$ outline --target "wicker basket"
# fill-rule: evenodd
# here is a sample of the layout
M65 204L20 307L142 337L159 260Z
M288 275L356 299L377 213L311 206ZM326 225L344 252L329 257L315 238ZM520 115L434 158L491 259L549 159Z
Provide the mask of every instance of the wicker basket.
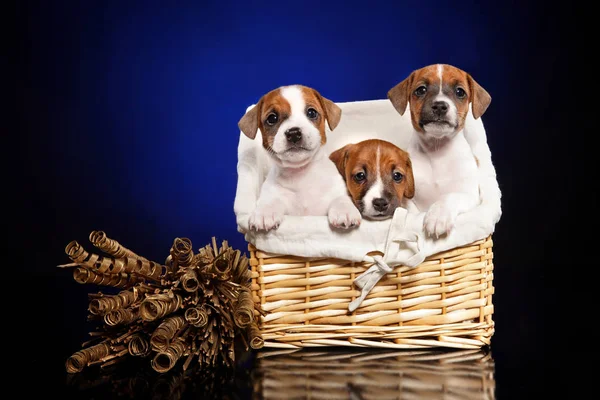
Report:
M264 253L249 244L253 298L267 314L260 317L259 325L266 347L297 348L313 346L345 346L395 348L400 349L442 347L475 349L489 344L494 331L492 296L494 292L493 282L493 245L491 236L486 239L428 257L423 263L414 268L398 266L375 286L356 311L348 313L347 306L360 292L351 285L354 279L372 265L367 263L355 263L333 259L313 259Z
M287 354L277 354L281 351L264 351L258 354L254 394L256 399L372 399L376 400L393 399L441 399L486 400L495 399L495 366L490 352L483 349L446 351L436 350L399 351L370 349L368 351L352 349L341 351L316 351L312 349L303 349Z

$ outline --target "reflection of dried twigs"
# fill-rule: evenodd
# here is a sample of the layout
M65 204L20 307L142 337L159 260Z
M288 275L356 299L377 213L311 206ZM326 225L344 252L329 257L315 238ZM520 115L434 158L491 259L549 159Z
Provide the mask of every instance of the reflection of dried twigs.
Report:
M235 369L213 368L208 369L199 364L191 365L188 369L174 368L157 376L156 372L151 366L151 362L146 363L143 359L130 358L123 367L109 367L92 370L87 370L77 374L68 374L67 379L68 385L78 392L78 397L87 398L144 399L177 399L192 398L215 399L237 399L246 398L248 393L252 391L253 380L251 376L252 370L246 367L243 360L235 364L240 367Z
M66 370L71 373L78 372L90 365L100 364L104 368L121 360L123 356L151 357L152 368L163 373L173 368L180 359L185 359L182 369L187 370L194 359L201 365L220 366L232 366L235 358L234 339L241 334L244 342L255 348L263 347L262 338L254 320L255 311L260 311L254 304L250 291L251 274L246 256L230 247L225 240L220 247L214 238L211 243L194 254L190 240L186 238L175 238L164 265L156 263L134 253L100 231L93 231L89 241L109 256L88 253L77 241L70 242L64 250L73 262L60 267L74 267L73 278L81 284L94 284L125 289L115 294L90 294L90 319L103 322L103 330L94 333L94 340L89 342L100 343L73 354L66 362Z

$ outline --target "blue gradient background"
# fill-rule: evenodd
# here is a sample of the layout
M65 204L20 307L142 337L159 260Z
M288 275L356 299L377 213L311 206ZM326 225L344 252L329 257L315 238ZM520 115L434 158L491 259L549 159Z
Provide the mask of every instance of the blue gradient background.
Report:
M74 237L84 241L88 231L101 229L134 249L143 249L162 261L174 237L186 236L199 246L215 236L245 249L243 238L237 233L232 209L236 183L237 122L247 107L267 91L284 84L300 83L312 86L336 102L385 98L387 91L415 69L431 63L446 62L467 70L492 94L493 102L484 118L502 182L504 157L512 157L502 140L510 120L506 116L515 89L506 83L522 72L523 65L516 65L513 44L521 36L513 27L526 24L526 5L517 16L513 8L465 2L458 4L427 2L263 2L210 2L65 2L44 3L29 17L30 40L34 45L29 61L34 73L21 96L39 112L27 120L39 133L27 146L27 165L44 168L42 174L32 170L30 177L39 192L31 206L44 208L55 215L54 227L69 235L56 243L57 250Z
M564 249L564 234L571 231L574 218L569 216L570 206L582 186L577 181L585 158L579 157L575 141L564 143L564 131L571 128L571 105L577 104L562 86L575 60L566 45L574 39L570 5L559 8L540 2L413 1L237 2L223 0L203 2L107 1L22 1L17 3L16 103L17 135L6 134L14 160L7 185L15 178L17 190L8 197L18 205L7 217L18 219L13 232L24 272L31 275L29 290L61 312L38 317L35 323L56 328L55 359L59 365L85 338L85 301L89 288L74 284L69 271L57 270L54 266L68 261L63 248L74 238L91 250L87 237L92 230L102 230L134 251L159 262L164 260L175 237L189 237L196 248L206 245L213 235L245 251L247 245L236 227L233 209L236 181L237 122L248 105L276 86L297 83L313 86L328 98L339 102L385 98L387 91L417 68L434 63L449 63L468 71L493 96L491 106L483 117L503 196L503 215L494 235L497 292L494 296L496 329L494 339L499 389L514 385L535 392L536 381L527 375L543 362L544 310L557 309L559 291L548 288L558 275L550 273L573 260ZM61 371L62 365L48 370Z

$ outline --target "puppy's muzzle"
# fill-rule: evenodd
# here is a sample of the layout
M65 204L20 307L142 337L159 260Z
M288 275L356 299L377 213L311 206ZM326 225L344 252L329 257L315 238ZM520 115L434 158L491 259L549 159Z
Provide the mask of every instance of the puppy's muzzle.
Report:
M293 127L285 131L285 135L288 142L295 144L299 142L302 138L302 133L301 129L297 127Z
M372 201L373 207L374 209L379 212L385 212L389 207L389 202L384 198L376 198Z
M434 101L431 107L432 111L432 112L435 116L439 118L444 117L447 113L449 106L447 102L443 101Z

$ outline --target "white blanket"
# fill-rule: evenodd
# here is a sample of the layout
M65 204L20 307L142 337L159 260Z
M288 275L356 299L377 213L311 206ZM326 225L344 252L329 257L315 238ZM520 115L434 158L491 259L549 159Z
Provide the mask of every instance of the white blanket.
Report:
M422 228L425 212L409 213L405 208L398 208L392 219L381 221L363 220L359 228L345 232L334 231L330 227L326 216L312 216L308 217L286 216L278 229L266 233L248 230L248 219L255 206L263 182L271 162L262 145L261 131L253 141L240 132L238 151L238 180L234 208L239 232L244 233L247 241L263 251L279 254L308 257L330 257L357 262L366 261L375 264L355 281L356 286L363 289L363 295L349 308L353 311L379 279L394 266L400 265L415 266L432 254L468 244L492 234L501 214L501 196L482 119L476 119L469 113L465 125L464 133L474 155L479 161L481 203L474 209L458 216L454 230L447 236L437 239L426 236ZM327 142L325 148L328 154L344 145L372 138L387 140L405 149L413 130L408 109L401 117L389 101L388 99L337 103L343 111L340 123L334 131L327 131ZM375 251L383 253L382 257L371 257L366 254Z

